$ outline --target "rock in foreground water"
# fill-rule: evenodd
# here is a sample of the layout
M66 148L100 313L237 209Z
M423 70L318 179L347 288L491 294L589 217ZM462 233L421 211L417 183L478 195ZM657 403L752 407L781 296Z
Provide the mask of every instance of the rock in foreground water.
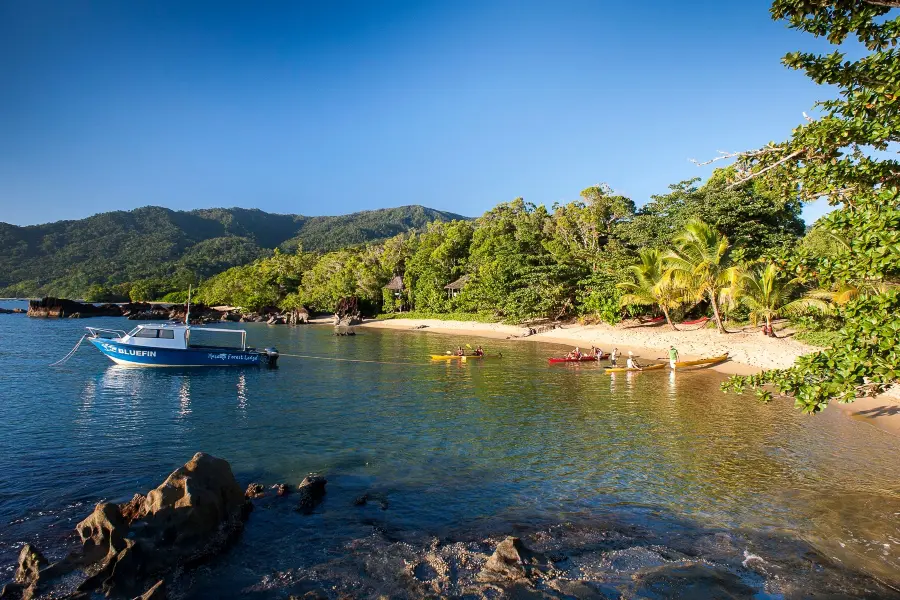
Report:
M479 576L479 580L516 580L529 579L537 575L549 573L553 568L552 563L544 556L534 552L525 546L520 538L509 536L498 544L495 551L486 562Z
M315 508L322 500L325 494L325 487L327 480L322 476L310 474L298 485L298 492L299 498L297 510L304 514L311 514Z
M137 494L130 502L122 504L99 503L91 515L78 524L76 530L82 542L82 552L46 569L56 574L65 574L79 567L87 576L77 588L78 592L101 592L109 596L132 596L144 590L143 598L161 599L166 594L161 579L174 569L188 567L209 556L218 553L242 529L243 523L251 508L226 461L204 453L196 453L189 462L175 471L159 486L144 496ZM37 573L42 557L35 551L19 566L23 573Z

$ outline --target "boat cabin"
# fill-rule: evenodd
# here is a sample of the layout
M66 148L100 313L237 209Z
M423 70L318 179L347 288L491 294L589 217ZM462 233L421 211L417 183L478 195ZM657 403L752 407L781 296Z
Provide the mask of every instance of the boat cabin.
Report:
M193 327L182 324L147 324L139 325L118 340L120 343L136 346L172 349L207 348L213 348L220 349L224 348L246 350L246 331L242 330Z

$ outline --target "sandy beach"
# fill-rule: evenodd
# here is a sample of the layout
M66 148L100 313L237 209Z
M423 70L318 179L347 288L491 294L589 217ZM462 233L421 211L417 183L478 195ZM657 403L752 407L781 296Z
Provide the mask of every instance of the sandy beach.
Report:
M458 335L468 335L498 339L521 339L525 341L552 343L588 349L593 345L607 352L616 347L626 353L630 351L645 361L663 359L671 344L677 348L683 361L721 355L727 352L732 360L712 368L728 374L753 374L765 369L789 367L801 355L816 351L816 348L789 338L768 338L757 332L738 332L722 335L709 328L673 331L657 326L618 326L600 325L580 326L574 324L521 338L523 327L502 324L428 319L394 319L377 321L366 321L362 327L408 330Z

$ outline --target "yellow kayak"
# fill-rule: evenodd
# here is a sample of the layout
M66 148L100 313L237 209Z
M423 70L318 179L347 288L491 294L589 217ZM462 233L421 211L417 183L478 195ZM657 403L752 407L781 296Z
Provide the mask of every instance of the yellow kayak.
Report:
M722 355L705 359L701 359L689 361L677 361L674 367L678 368L694 366L715 364L724 361L728 359L728 353Z
M635 368L619 367L609 368L605 369L605 373L626 372L638 372L651 370L655 370L662 369L668 365L661 363L646 366L641 368Z

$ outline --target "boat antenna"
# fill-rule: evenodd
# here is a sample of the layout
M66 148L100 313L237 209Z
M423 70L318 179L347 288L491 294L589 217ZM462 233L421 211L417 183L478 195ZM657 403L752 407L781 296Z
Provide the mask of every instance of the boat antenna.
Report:
M190 306L191 294L191 284L189 284L189 288L187 302L185 321L185 325L189 325Z

